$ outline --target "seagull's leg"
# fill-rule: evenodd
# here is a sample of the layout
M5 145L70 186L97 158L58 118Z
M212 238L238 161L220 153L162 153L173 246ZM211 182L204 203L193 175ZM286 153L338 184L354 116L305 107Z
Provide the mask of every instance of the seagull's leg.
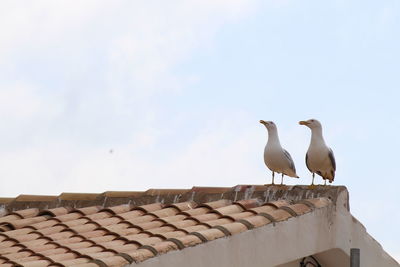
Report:
M283 185L283 180L284 174L282 172L281 185Z
M312 184L310 185L314 185L314 183L315 173L313 171L312 175L313 179L312 180Z
M324 184L326 187L326 178Z
M274 185L274 170L272 173L272 185Z

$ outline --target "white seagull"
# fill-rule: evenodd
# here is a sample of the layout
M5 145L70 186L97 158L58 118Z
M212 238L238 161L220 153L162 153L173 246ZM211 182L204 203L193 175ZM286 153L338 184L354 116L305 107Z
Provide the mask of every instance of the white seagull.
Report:
M306 163L307 167L312 174L312 186L314 183L315 172L319 175L325 180L325 185L327 179L331 183L333 182L335 175L336 167L335 158L332 150L326 144L323 137L322 132L322 125L317 119L311 119L306 121L300 121L299 124L304 125L311 129L311 139L310 144L308 150L306 154Z
M260 120L260 124L264 124L268 131L268 141L265 148L264 153L264 161L266 165L272 172L272 184L274 184L274 176L275 172L282 174L281 184L283 184L283 176L285 175L296 178L299 178L296 173L295 165L289 153L284 149L282 147L280 143L278 135L277 128L274 122L270 121L266 121Z

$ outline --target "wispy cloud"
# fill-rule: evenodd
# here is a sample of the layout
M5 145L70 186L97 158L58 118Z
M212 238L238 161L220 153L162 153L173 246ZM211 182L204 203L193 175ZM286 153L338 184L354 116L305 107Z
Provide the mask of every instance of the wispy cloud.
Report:
M191 186L195 183L186 179L189 175L199 178L212 179L223 173L228 174L233 171L223 168L218 159L231 150L233 143L228 143L221 151L216 142L221 140L221 129L193 136L186 147L177 152L162 152L166 158L154 156L158 151L157 146L162 145L160 133L168 131L167 127L158 125L157 120L163 113L156 100L166 94L178 94L192 79L175 73L175 67L186 60L196 49L212 46L214 37L225 24L242 19L254 10L257 1L209 1L154 1L139 3L124 1L105 2L87 1L81 3L41 1L33 3L2 2L0 10L0 25L2 32L0 39L0 66L2 82L0 86L0 116L7 131L0 133L3 150L1 154L0 176L7 181L0 189L0 194L10 196L26 193L56 194L62 191L101 191L115 189L142 189L152 186ZM245 158L232 158L238 165ZM198 164L207 155L208 161ZM241 140L240 136L230 142Z

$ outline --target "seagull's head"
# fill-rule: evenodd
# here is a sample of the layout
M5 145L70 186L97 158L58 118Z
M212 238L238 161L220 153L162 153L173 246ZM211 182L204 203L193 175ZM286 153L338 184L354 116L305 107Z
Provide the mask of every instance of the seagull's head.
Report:
M264 125L268 130L275 129L276 129L276 126L274 122L270 121L268 121L260 120L260 123Z
M310 129L321 128L322 126L320 122L318 120L314 119L310 119L306 121L299 121L300 126L301 125L304 125L310 128Z

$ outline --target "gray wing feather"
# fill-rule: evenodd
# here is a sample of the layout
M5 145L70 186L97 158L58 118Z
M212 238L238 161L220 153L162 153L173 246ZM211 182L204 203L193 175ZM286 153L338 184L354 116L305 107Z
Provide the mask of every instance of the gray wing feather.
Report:
M334 170L336 171L336 164L334 155L332 149L329 148L329 157Z
M288 151L287 151L284 149L283 148L284 154L288 160L290 165L290 167L294 172L295 174L296 172L296 171L293 159L292 158Z
M307 168L308 168L310 172L312 172L308 164L308 153L306 153L306 158L305 159Z

